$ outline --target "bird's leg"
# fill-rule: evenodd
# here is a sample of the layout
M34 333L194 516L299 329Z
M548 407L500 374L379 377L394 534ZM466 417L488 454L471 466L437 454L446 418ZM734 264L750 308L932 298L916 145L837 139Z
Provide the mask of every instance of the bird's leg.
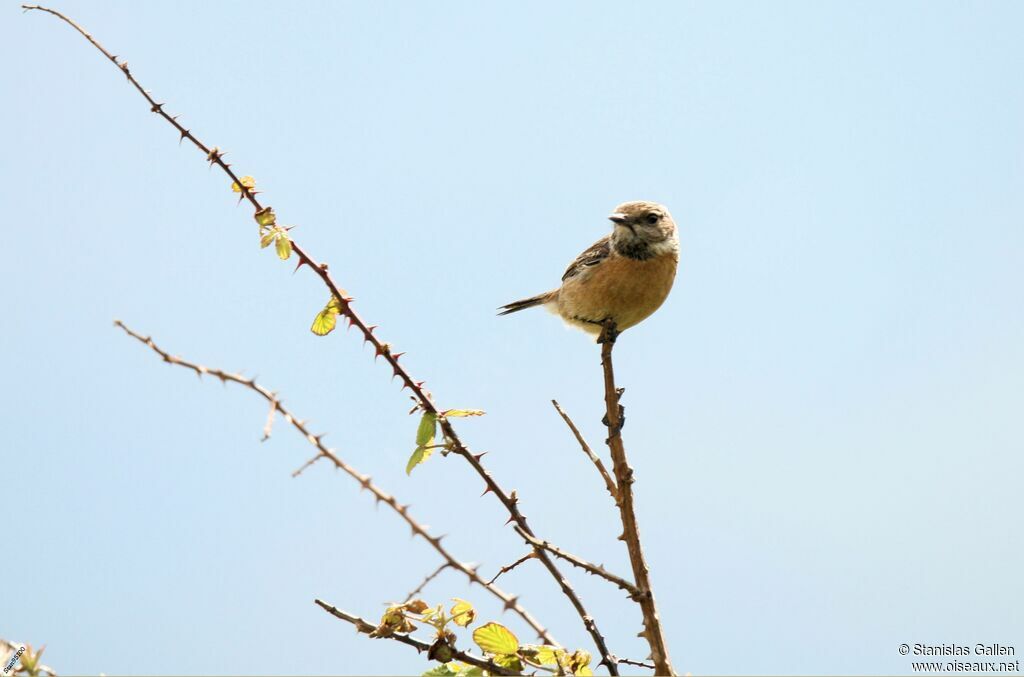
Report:
M616 341L621 332L617 328L617 324L613 318L609 317L600 322L602 330L597 340L598 344L609 344L609 353L611 347ZM614 431L611 430L611 424L606 413L601 422L608 428L612 434L617 434L623 429L625 421L624 407L618 403L623 391L621 388L616 390L616 403L618 407L618 425Z
M611 318L607 318L599 323L602 326L602 330L597 340L597 344L606 343L614 344L621 332L617 330L617 326L615 320Z

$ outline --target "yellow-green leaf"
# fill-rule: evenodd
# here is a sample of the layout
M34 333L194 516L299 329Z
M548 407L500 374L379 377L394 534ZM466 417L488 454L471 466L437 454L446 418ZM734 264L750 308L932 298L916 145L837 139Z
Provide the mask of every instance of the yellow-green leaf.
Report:
M453 409L442 412L442 413L446 418L457 417L465 417L482 416L486 413L482 410L474 409Z
M407 475L411 474L412 469L427 460L433 454L433 449L427 448L419 445L413 453L408 461L406 469Z
M453 621L457 626L466 627L472 623L475 618L475 611L471 603L465 600L458 598L452 598L457 603L449 610Z
M240 180L241 186L242 186L251 191L255 186L255 179L251 176L243 176ZM232 191L237 193L242 192L242 190L238 183L234 182L231 187Z
M523 667L520 659L517 655L502 654L493 656L493 662L501 666L517 672L522 671Z
M282 260L287 260L291 256L292 250L292 245L290 239L284 230L279 230L276 240L276 250L278 257Z
M454 677L458 673L450 669L446 663L442 665L438 665L427 671L422 673L422 677Z
M570 666L574 675L582 677L594 675L589 666L592 657L588 651L580 649L573 653L570 659Z
M498 655L513 655L517 652L519 644L515 635L501 624L490 622L476 629L472 636L475 643L485 652Z
M277 237L277 233L273 230L269 231L261 234L260 244L261 248L265 248L269 246Z
M434 443L437 415L431 412L425 412L422 417L417 432L416 439L416 443L418 447L428 446Z
M311 331L318 336L323 336L329 333L335 329L337 322L337 313L332 310L326 308L317 314L311 327Z
M276 221L276 216L274 213L273 208L268 206L258 211L254 214L254 218L260 226L265 227L273 226Z

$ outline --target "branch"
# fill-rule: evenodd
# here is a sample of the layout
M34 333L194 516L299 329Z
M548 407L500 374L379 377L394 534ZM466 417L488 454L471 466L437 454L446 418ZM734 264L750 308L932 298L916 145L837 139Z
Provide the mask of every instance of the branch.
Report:
M608 491L614 500L618 500L617 490L614 481L608 472L601 459L592 450L574 423L561 407L556 400L552 400L552 404L568 426L580 445L583 451L590 459L594 464L604 480Z
M362 334L364 342L370 343L374 348L376 357L382 355L402 384L402 388L409 388L423 411L436 414L440 413L423 381L415 381L398 360L404 353L393 352L390 345L378 339L373 332L375 325L368 325L352 307L353 300L333 279L329 273L327 264L318 262L289 237L292 250L299 258L299 267L306 265L319 277L338 303L338 313ZM58 11L37 5L21 5L26 10L37 10L54 15L72 27L121 70L128 80L150 104L150 110L163 118L177 130L181 141L188 140L205 155L208 162L219 167L239 188L242 199L248 200L256 213L265 208L256 197L257 192L245 186L223 158L225 153L217 147L209 147L178 122L177 117L167 114L163 108L164 104L156 102L131 74L127 64L108 51L78 24ZM507 492L499 486L480 461L483 454L474 455L458 436L450 422L442 417L439 421L444 434L451 443L452 452L466 460L485 483L487 491L494 493L510 515L510 520L528 533L533 533L524 515L519 510L514 492ZM572 587L560 572L548 554L542 551L538 557L576 610L602 657L600 664L605 664L611 675L618 675L616 665L603 637Z
M362 618L355 616L321 600L316 598L315 603L330 614L355 626L358 633L370 635L377 627ZM505 675L515 675L519 673L498 665L492 662L463 651L452 649L452 657L462 662L487 670L490 674ZM432 644L406 634L393 634L386 637L413 647L420 652L429 651Z
M649 572L642 549L634 506L632 487L634 481L633 472L626 456L621 433L624 408L619 403L623 391L616 388L612 360L612 352L618 333L614 320L606 320L598 340L602 347L601 352L604 378L606 413L605 421L608 429L607 443L610 449L618 490L618 502L623 528L622 540L626 543L637 588L636 598L641 607L644 620L644 630L641 634L649 644L657 675L675 675L668 653L665 639L650 583Z
M341 459L321 442L324 435L313 435L306 426L305 422L293 416L273 392L260 385L253 379L188 361L168 353L155 344L151 337L144 337L132 330L118 319L114 324L130 336L148 346L167 363L180 366L193 371L201 378L205 373L214 376L224 383L232 382L253 390L274 406L276 411L316 448L318 453L313 459L325 458L351 477L374 496L377 502L386 504L403 519L411 529L413 534L426 540L445 561L446 565L463 573L471 582L479 584L504 603L504 609L514 611L532 628L545 643L558 645L542 625L518 603L518 598L503 591L480 577L476 569L457 560L441 543L443 536L432 537L425 526L416 521L409 513L407 505L401 505L394 496L388 494L372 483L371 478L360 473Z
M641 595L640 591L636 586L625 579L609 572L602 566L593 564L579 557L566 552L551 543L537 538L518 529L518 533L524 538L527 543L536 549L545 550L577 567L581 568L590 573L605 579L629 593L631 598L638 601Z
M446 562L441 565L433 572L424 578L424 580L413 590L406 596L404 601L408 602L414 598L418 594L435 578L447 568L451 565ZM489 584L493 583L493 580L489 582Z
M502 566L499 571L489 582L494 583L498 577L515 569L515 568L529 559L536 558L536 551L531 551L511 564L506 566Z

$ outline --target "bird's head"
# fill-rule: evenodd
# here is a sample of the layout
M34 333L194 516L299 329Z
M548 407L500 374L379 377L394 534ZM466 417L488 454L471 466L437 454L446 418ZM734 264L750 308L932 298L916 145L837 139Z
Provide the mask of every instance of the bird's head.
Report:
M627 255L631 252L654 255L669 247L675 248L677 226L667 208L658 203L646 201L634 201L620 204L608 218L614 223L612 242L620 252Z

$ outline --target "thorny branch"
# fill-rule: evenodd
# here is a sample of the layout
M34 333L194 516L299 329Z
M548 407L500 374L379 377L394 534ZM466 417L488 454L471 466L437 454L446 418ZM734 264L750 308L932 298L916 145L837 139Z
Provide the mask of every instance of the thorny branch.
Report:
M443 536L432 537L426 527L414 519L409 512L409 506L400 504L394 496L388 494L374 484L368 475L363 475L345 462L322 442L323 435L313 435L304 422L293 415L282 403L275 393L258 384L254 379L195 363L170 354L159 347L151 338L140 335L117 319L114 324L130 336L149 347L167 363L180 366L195 372L200 378L207 373L225 383L230 382L241 385L257 393L274 406L277 412L317 449L317 454L307 465L323 457L358 482L363 490L369 491L379 503L384 503L400 516L410 528L414 535L422 537L445 561L445 566L461 571L472 582L480 585L504 603L504 609L515 611L547 644L558 645L541 624L518 603L518 598L503 591L479 576L477 569L459 561L442 545Z
M601 459L592 450L574 423L555 399L551 401L556 410L563 419L577 440L586 456L592 461L605 482L606 487L613 499L617 501L618 495L615 483Z
M675 675L668 653L665 639L650 583L649 572L642 549L634 506L632 487L634 481L633 470L628 463L621 434L623 409L619 402L623 391L616 388L612 360L612 352L618 332L614 321L608 319L604 324L600 339L605 391L606 413L605 419L609 435L606 441L611 453L618 491L618 504L623 528L622 540L626 543L637 589L635 597L641 607L645 627L641 634L649 644L657 675Z
M337 285L329 273L327 264L318 262L293 240L289 238L292 250L299 258L299 267L306 264L318 275L339 304L339 313L362 334L364 341L373 345L376 357L382 355L402 384L402 388L409 388L423 411L436 414L440 413L423 381L416 381L399 362L402 353L393 352L390 345L378 339L374 333L375 325L368 325L353 308L353 298ZM239 188L243 199L248 200L257 213L265 209L256 196L257 192L246 187L224 159L225 153L218 148L208 146L164 110L164 103L158 103L130 72L127 62L120 61L78 24L58 11L37 5L21 5L26 11L38 10L58 17L77 31L122 71L131 85L135 87L151 106L150 110L163 118L178 131L181 141L188 140L205 155L208 162L219 167ZM443 433L451 445L452 452L466 460L485 483L487 492L494 493L509 514L510 520L529 534L535 535L519 508L515 492L506 492L480 462L483 454L473 454L461 440L449 421L441 417L439 421ZM600 664L605 665L612 676L618 675L616 664L597 625L568 581L561 573L548 553L540 551L538 558L556 581L582 620L601 656Z
M629 593L632 599L638 600L641 592L636 586L625 579L610 572L600 565L595 565L577 556L571 554L546 541L536 538L517 528L518 533L523 537L526 542L537 550L545 550L577 567L581 568L590 573L605 579Z
M355 626L357 632L368 635L374 631L376 627L362 618L348 613L334 606L316 598L315 603L330 614ZM465 663L487 670L490 674L503 675L515 675L519 673L469 653L455 649L452 653L453 658ZM420 652L429 651L431 644L406 634L391 634L388 638L413 647Z

